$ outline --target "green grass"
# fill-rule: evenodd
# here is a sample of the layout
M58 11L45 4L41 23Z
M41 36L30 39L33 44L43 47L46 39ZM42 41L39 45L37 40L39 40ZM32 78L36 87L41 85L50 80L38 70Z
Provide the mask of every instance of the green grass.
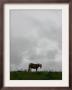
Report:
M62 80L62 72L51 72L43 71L33 72L19 71L11 71L10 74L10 80Z

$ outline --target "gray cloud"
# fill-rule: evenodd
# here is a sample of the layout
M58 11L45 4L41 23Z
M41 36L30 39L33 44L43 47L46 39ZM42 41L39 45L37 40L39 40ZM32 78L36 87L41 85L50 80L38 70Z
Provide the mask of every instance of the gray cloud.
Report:
M10 13L10 50L11 48L10 53L11 51L10 58L10 64L11 68L9 69L14 70L18 70L22 69L23 70L28 69L28 65L30 62L37 63L42 63L43 67L42 70L49 70L47 71L51 70L60 71L62 70L62 11L60 10L11 10Z

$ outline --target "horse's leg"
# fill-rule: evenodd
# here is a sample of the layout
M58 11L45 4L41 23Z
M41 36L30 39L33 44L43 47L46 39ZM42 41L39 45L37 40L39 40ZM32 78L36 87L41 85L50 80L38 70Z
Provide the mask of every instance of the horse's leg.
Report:
M36 71L37 73L37 69L36 67Z
M31 72L31 67L30 70Z

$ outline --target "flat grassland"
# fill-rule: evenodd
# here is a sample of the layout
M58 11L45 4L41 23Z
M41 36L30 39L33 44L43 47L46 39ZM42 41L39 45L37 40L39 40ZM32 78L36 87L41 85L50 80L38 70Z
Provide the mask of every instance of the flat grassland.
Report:
M11 71L10 74L10 80L62 80L62 72L55 72L41 71L34 72L20 71Z

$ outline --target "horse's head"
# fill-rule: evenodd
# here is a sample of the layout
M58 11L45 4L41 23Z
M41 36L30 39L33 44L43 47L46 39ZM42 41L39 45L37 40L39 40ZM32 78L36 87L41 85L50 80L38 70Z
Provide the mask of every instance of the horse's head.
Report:
M39 67L42 68L42 64L39 64Z

